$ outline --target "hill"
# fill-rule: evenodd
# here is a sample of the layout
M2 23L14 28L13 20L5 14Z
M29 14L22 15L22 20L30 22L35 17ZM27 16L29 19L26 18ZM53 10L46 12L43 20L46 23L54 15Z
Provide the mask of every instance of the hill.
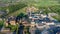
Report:
M33 6L39 9L45 9L44 13L46 14L51 12L57 13L59 15L59 17L57 16L58 18L57 18L54 16L54 18L56 18L57 20L60 20L60 18L59 18L60 17L60 0L0 0L0 2L3 2L3 3L8 3L13 5L10 5L6 8L9 9L9 12L8 15L14 15L15 16L16 13L18 15L17 13L24 12L24 8L28 6ZM6 7L3 8L4 10L7 10L5 9ZM48 10L49 7L50 11ZM21 7L20 9L19 7ZM18 3L16 4L16 3ZM18 1L18 2L17 1Z

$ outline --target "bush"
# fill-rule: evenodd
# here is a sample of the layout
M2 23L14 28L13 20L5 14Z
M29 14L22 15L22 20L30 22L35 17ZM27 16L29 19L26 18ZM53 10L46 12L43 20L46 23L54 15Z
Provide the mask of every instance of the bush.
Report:
M4 23L4 21L0 21L0 27L2 27Z
M6 27L5 25L5 28L10 28L10 29L12 32L16 30L17 30L18 26L17 24L15 25L9 25Z

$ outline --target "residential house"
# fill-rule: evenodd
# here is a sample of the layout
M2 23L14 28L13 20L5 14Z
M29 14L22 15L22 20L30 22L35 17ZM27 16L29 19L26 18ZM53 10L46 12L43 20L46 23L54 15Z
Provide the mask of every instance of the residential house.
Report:
M42 23L46 24L47 25L55 25L55 23L47 17L45 18L44 18Z
M6 22L7 25L10 25L8 24L12 25L16 25L15 17L12 16L8 18Z
M41 23L36 23L36 27L39 29L43 29L47 26L45 24Z

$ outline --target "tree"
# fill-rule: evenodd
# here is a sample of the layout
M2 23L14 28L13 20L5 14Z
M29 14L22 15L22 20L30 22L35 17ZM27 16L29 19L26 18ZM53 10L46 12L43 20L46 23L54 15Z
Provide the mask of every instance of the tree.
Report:
M25 13L21 13L16 17L16 21L20 22L18 21L20 21L21 24L22 22L22 17L23 19L25 15L23 14Z

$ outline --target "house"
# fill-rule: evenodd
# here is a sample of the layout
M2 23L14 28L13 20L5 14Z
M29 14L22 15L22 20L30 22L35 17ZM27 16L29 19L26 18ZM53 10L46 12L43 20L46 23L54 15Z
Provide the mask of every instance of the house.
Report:
M26 10L27 15L30 16L32 15L32 13L37 11L39 9L37 8L36 8L32 6L31 7L27 7Z
M51 20L49 19L51 18L45 17L47 18L43 18L42 24L43 23L47 25L55 25L55 23Z
M15 20L11 21L10 22L11 25L16 25L16 24Z
M30 26L29 22L25 20L21 22L23 23L22 24L25 26Z
M33 6L29 7L26 7L26 12L33 12L38 10L38 8L36 8Z
M29 31L31 34L35 34L36 28L35 27L31 27L30 26Z
M48 25L55 25L55 23L53 22L48 22L44 24Z
M33 20L30 25L31 27L35 27L35 22Z
M8 24L12 25L16 25L15 17L12 16L10 17L6 20L6 25L10 25Z
M36 23L36 27L39 29L42 29L46 27L46 25L42 23Z
M43 18L47 17L47 15L41 14L42 19Z
M4 23L7 28L9 24L8 25L8 21L5 21Z

